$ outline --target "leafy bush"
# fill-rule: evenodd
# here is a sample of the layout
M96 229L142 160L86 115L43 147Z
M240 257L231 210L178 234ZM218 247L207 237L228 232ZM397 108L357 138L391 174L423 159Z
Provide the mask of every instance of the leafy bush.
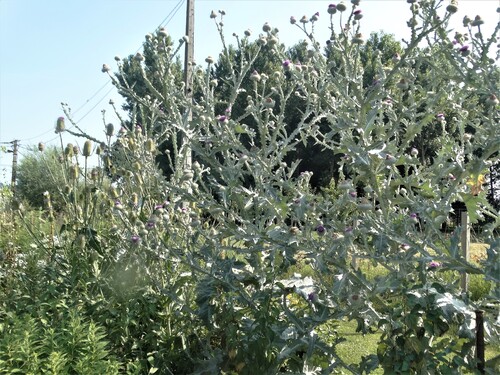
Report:
M172 69L175 49L162 29L147 38L156 69L147 69L141 52L128 61L144 80L140 94L127 79L123 62L118 63L119 77L104 69L132 105L131 118L121 122L117 136L108 124L106 141L98 141L102 164L93 172L86 169L92 147L91 136L83 147L83 165L68 151L63 162L73 182L64 187L67 195L63 218L55 220L50 194L45 196L50 235L32 232L37 242L41 266L38 271L19 265L19 288L10 293L44 301L73 301L70 305L105 329L111 350L131 371L204 374L219 373L328 373L345 370L356 373L381 367L388 373L475 371L477 364L471 339L474 335L471 314L482 305L473 303L456 286L439 279L440 270L474 274L495 283L488 297L500 298L498 283L500 240L493 235L500 221L478 185L490 162L498 160L498 69L489 59L494 37L486 40L477 27L480 21L468 21L469 43L455 48L446 31L454 7L440 15L440 1L424 1L411 5L411 38L402 54L388 61L375 52L368 68L378 75L372 85L366 86L356 5L329 7L332 37L325 47L316 41L308 28L317 15L298 23L309 39L309 49L299 64L279 43L278 32L267 23L254 43L248 34L237 40L241 53L237 60L226 43L219 62L229 67L216 83L212 78L213 59L207 58L207 69L194 67L193 98L184 91ZM460 227L450 235L440 231L456 200L464 202L474 223L487 216L493 219L482 227L488 255L483 268L465 261L459 250ZM382 329L378 352L353 365L344 363L335 350L342 337L327 340L328 329L343 319L356 320L359 332ZM331 190L322 194L311 189L311 172L296 173L300 161L286 158L301 144L315 144L338 157L338 178ZM34 305L25 297L5 305L4 310L33 312ZM258 57L278 64L271 76L253 69ZM156 164L160 145L169 145L162 156L168 161L170 174L165 176ZM431 126L435 140L432 149L423 148L421 135ZM285 111L292 100L300 112L296 122L288 123ZM498 322L488 321L489 340L498 340ZM351 28L335 29L334 22L342 12ZM374 276L366 265L387 270ZM57 131L63 136L64 120L59 118ZM246 103L240 116L233 115L242 102ZM76 188L77 176L82 175L82 190ZM294 275L301 261L309 266ZM26 224L26 213L19 209L20 219ZM250 88L242 91L242 82L249 83ZM216 20L223 38L222 23ZM455 41L465 43L463 34ZM57 314L57 309L42 310Z
M71 310L65 319L57 320L38 319L27 315L18 316L10 312L2 321L0 328L0 371L4 374L22 373L29 374L43 373L60 374L118 374L119 363L112 359L106 347L105 334L102 328L91 322L85 322L77 311Z

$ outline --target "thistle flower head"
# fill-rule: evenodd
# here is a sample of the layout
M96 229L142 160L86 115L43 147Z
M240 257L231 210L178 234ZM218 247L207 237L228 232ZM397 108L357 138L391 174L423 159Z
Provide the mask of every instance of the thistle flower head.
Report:
M332 15L336 13L337 11L337 6L334 4L329 4L329 5L327 10L328 14Z

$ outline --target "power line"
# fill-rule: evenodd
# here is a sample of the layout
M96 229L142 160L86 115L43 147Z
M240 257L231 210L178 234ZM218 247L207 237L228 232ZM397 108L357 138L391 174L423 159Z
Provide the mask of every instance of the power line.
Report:
M111 87L97 103L88 111L78 120L76 121L77 125L79 123L89 114L102 102L113 89L115 87Z
M77 113L78 112L101 91L108 85L109 85L111 81L108 81L100 88L88 99L79 107L73 112L72 111L73 115Z
M159 30L163 26L168 25L176 15L181 8L185 1L186 0L179 0L178 2L156 28L155 31ZM81 105L74 111L72 113L73 115L79 112L107 86L112 82L108 81L97 90ZM101 99L97 102L78 120L74 123L78 124L86 117L106 98L109 93L113 90L114 86L107 91ZM41 137L53 131L53 127L45 132L37 136L32 137L23 139L19 141L25 142L33 140ZM60 136L57 136L47 141L43 141L43 143L48 143L58 138ZM136 51L137 52L142 48L143 44L142 43ZM5 142L0 144L9 144L13 142Z

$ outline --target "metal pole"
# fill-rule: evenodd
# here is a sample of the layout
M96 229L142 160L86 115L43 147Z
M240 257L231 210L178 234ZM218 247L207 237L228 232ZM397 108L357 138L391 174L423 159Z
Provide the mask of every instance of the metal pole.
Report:
M461 212L461 225L462 229L461 234L461 243L462 255L468 263L470 259L470 231L469 218L466 210ZM463 293L468 293L468 287L469 275L465 272L463 272L461 280L461 288Z

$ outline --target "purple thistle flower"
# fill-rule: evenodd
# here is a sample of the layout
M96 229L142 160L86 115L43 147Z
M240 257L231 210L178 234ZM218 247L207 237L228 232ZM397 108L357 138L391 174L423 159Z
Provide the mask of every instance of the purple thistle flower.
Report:
M290 67L291 63L290 60L286 60L283 62L283 66L285 70L286 70L290 69L291 65Z
M459 51L463 56L467 56L470 52L469 50L469 46L467 45L463 45L459 50Z
M431 269L435 269L440 267L443 265L440 263L435 261L431 261L430 263L429 261L428 268Z
M146 229L151 230L155 227L155 221L153 220L149 220L146 224Z
M141 238L137 235L132 235L130 239L132 244L137 245L141 242Z
M312 292L308 294L307 300L311 302L315 302L317 299L317 295L313 292Z
M358 15L362 13L362 11L363 10L359 9L355 11L354 10L354 15Z
M318 225L316 228L316 232L321 236L325 234L326 232L326 228L322 225Z
M229 122L228 121L228 117L224 115L221 115L217 117L218 122L223 123Z

